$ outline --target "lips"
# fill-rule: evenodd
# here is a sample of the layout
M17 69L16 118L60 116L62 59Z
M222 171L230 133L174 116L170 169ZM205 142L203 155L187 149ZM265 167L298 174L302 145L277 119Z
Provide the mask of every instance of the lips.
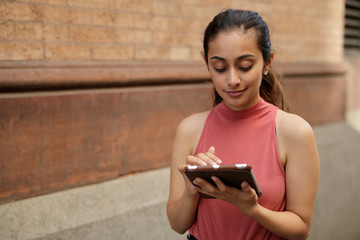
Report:
M233 90L225 91L225 93L226 93L231 97L235 97L233 98L241 96L246 89L245 87L245 89L237 90Z

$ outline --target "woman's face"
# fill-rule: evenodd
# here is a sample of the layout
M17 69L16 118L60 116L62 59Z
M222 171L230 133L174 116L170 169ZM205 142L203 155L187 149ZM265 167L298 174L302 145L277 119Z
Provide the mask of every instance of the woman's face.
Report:
M215 88L219 95L223 98L225 105L234 110L242 110L250 107L256 104L260 99L259 89L262 81L262 74L265 73L270 65L271 61L265 65L261 51L257 45L257 37L254 29L250 29L246 32L239 30L223 31L219 33L209 42L208 59L208 69Z

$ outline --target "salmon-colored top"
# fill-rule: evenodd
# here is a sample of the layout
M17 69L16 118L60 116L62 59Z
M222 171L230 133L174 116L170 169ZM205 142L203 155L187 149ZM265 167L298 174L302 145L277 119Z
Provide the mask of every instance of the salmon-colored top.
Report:
M275 120L278 107L268 103L261 99L257 104L250 108L240 111L234 111L229 108L222 102L211 110L206 120L195 154L207 151L211 146L215 146L215 154L222 160L222 164L228 164L245 163L251 165L263 195L258 200L259 204L264 207L274 211L283 211L285 207L285 173L278 152L276 137ZM244 215L233 205L223 201L215 199L208 199L200 198L198 205L197 216L196 220L189 230L190 233L200 240L242 240L249 239L253 240L262 239L282 239L267 230L250 217Z

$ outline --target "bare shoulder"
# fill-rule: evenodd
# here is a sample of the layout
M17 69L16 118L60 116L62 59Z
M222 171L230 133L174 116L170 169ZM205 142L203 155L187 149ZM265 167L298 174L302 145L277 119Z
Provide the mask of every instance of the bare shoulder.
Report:
M196 113L191 115L187 117L181 121L177 128L175 140L182 143L188 145L189 143L189 148L191 148L191 152L194 151L198 141L200 137L207 117L210 111L206 111L204 112Z
M202 126L203 128L206 119L210 111L206 111L204 112L196 113L189 116L182 120L178 126L177 131L179 134L190 135L196 134L200 131L202 131Z
M313 129L307 121L297 115L278 110L276 120L276 127L278 143L280 157L284 166L288 166L289 162L291 162L293 166L295 162L303 164L307 161L311 161L313 162L308 164L316 164L318 160L316 145Z
M304 138L313 137L313 132L312 128L308 122L299 116L295 114L288 113L284 111L280 110L278 110L276 120L276 126L278 131L281 135L283 137L287 139L285 140L291 140L300 139Z

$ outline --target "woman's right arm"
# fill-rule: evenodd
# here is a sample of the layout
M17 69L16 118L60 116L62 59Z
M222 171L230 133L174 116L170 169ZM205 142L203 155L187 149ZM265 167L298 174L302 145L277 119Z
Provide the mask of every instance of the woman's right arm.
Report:
M170 167L170 191L167 206L167 215L172 229L181 234L185 233L191 226L195 220L199 195L185 175L184 170L186 163L187 156L191 155L194 147L194 138L196 138L196 132L194 126L194 117L190 117L183 120L178 126L174 140L172 156Z

